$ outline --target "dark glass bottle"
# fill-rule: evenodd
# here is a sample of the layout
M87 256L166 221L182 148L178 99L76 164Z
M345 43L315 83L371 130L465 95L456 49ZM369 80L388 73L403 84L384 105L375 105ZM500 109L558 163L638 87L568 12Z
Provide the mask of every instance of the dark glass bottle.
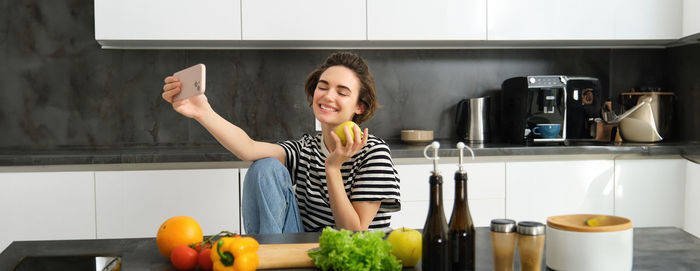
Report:
M449 226L450 256L450 261L452 270L475 270L475 229L468 205L467 196L467 173L463 171L460 164L460 170L455 173L455 195L453 211L450 219Z
M448 229L442 203L443 199L442 194L442 177L435 170L430 177L430 202L427 219L423 230L422 257L422 270L450 270L449 257Z

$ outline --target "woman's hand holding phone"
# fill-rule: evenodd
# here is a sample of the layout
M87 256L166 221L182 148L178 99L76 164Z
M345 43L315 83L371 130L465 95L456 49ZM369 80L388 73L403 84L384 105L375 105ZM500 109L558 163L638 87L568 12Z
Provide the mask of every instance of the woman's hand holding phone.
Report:
M174 101L174 97L182 91L182 84L177 76L169 76L164 79L165 83L163 89L162 98L172 104L175 111L189 118L199 119L204 113L211 109L208 103L206 96L203 94L194 96L184 99L178 101Z

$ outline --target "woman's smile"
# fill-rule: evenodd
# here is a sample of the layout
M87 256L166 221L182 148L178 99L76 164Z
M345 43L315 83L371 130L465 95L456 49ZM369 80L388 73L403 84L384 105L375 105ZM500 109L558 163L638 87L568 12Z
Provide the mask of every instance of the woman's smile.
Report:
M322 110L330 112L338 112L338 109L332 107L328 105L321 104L320 107Z

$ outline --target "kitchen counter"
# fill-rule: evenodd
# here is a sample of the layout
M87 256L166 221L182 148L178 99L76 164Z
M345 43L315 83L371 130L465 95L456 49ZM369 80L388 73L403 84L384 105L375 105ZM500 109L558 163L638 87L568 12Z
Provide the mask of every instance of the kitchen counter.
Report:
M115 147L62 147L50 149L38 149L34 150L18 149L0 149L0 167L9 166L81 165L127 164L148 163L226 162L228 166L236 166L247 165L221 146L217 144L189 146L177 145L146 145ZM477 157L575 155L621 155L642 156L679 155L695 161L700 161L700 142L667 142L669 143L647 144L625 143L617 145L610 144L582 143L566 145L528 146L521 145L499 144L471 145ZM423 152L424 144L417 145L407 144L399 140L387 140L394 159L413 158L423 158ZM441 146L440 157L456 157L458 153L455 140L439 140Z
M14 242L4 251L0 255L0 270L12 270L23 256L58 256L81 255L100 255L121 256L123 260L122 264L123 270L175 270L168 261L159 254L154 238L136 238L132 239L73 240L61 241L24 241ZM634 228L634 254L633 258L634 270L700 270L700 239L677 228ZM476 270L493 270L493 261L488 227L481 227L476 229ZM317 242L320 232L312 233L253 235L261 244L288 243L302 243ZM407 268L404 270L420 270L420 264L415 268ZM518 260L516 260L516 270L518 270Z

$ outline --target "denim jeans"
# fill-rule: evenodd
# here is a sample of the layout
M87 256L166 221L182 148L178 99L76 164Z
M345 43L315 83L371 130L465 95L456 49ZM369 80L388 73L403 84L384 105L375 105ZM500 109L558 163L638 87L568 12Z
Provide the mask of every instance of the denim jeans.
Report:
M287 233L304 231L299 212L296 197L294 192L290 175L286 167L276 159L272 158L266 158L255 161L248 170L244 179L242 198L242 212L244 228L247 234Z

